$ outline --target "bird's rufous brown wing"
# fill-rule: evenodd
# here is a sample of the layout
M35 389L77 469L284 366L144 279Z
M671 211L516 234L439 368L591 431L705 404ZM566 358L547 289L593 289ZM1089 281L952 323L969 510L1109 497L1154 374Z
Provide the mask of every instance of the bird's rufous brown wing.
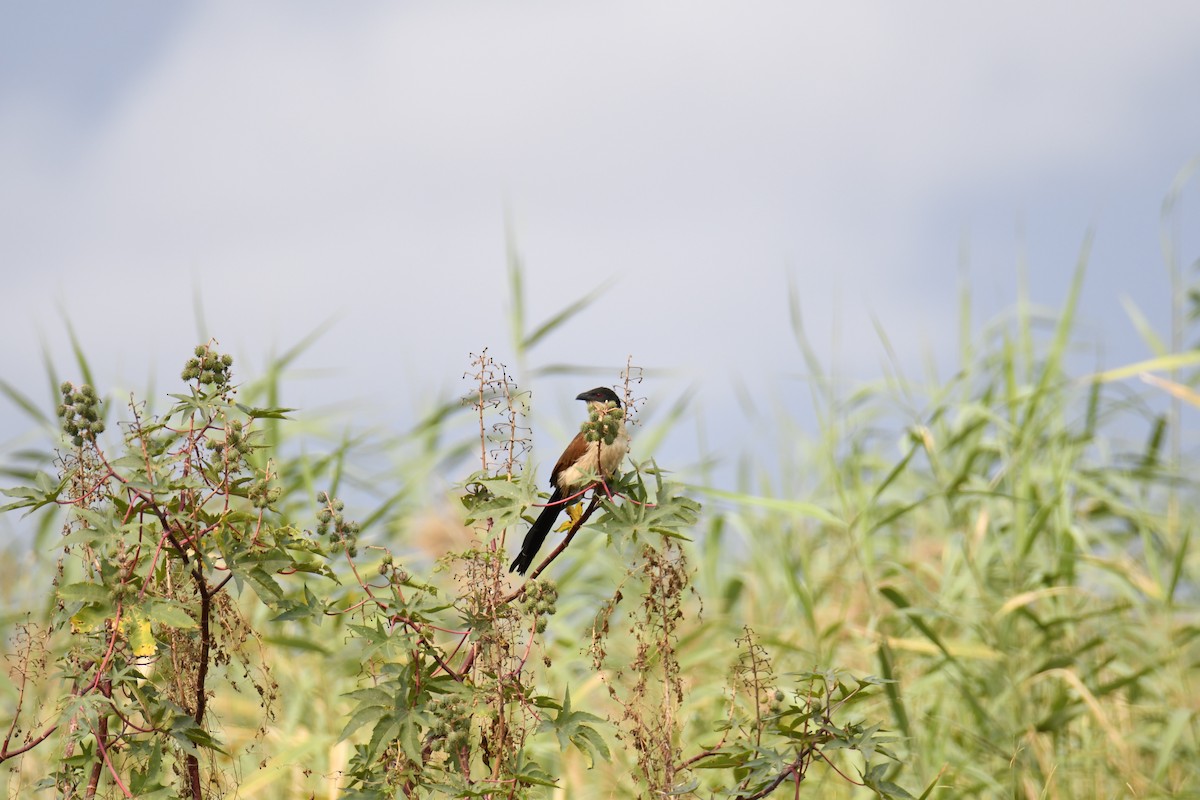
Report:
M576 435L568 445L553 468L551 475L551 488L561 488L565 491L571 487L560 487L558 482L561 473L568 469L584 456L588 448L588 444L582 432Z

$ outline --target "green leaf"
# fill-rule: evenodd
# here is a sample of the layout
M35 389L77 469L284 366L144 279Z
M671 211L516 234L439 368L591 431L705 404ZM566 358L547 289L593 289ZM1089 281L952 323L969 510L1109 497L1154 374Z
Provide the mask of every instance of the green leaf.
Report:
M240 404L235 404L238 409L244 413L251 419L269 419L288 420L287 414L296 410L293 408L256 408Z
M63 549L80 545L94 545L103 538L102 533L89 525L84 525L84 527L72 530L71 533L54 542L54 549Z
M190 629L195 628L199 625L194 618L187 612L186 607L179 603L167 600L149 600L144 607L147 616L152 620L176 629Z
M88 632L100 630L115 613L115 609L107 603L99 604L86 604L71 617L72 630Z
M111 594L110 590L99 584L87 582L82 582L60 586L57 593L60 598L67 602L106 603L110 600Z
M531 760L522 760L513 771L513 778L523 784L533 786L541 786L551 788L557 788L557 782L538 762Z
M221 748L220 742L207 731L195 723L190 717L180 714L173 720L170 733L175 740L189 752L199 755L198 747L213 750L224 755L229 754Z
M379 687L368 687L361 689L352 691L344 694L343 696L356 700L359 705L373 705L390 708L394 705L394 698L392 694Z
M380 719L388 714L388 707L377 705L360 705L354 712L343 728L338 738L338 742L344 741L356 731L365 725Z
M565 750L569 744L574 745L588 761L589 767L594 766L597 757L607 761L611 759L610 750L602 737L592 724L602 724L606 721L592 713L572 711L570 691L568 687L559 713L553 717L544 720L539 727L539 733L550 730L554 731L560 746L560 750Z
M56 502L66 484L67 478L61 478L56 484L55 479L46 473L39 471L33 475L36 488L22 486L9 489L0 490L0 493L10 497L18 497L24 499L0 507L0 512L27 508L26 516L39 508Z
M393 741L399 736L401 729L401 721L393 714L386 714L376 725L372 733L371 739L368 745L368 751L373 757L382 751L386 743Z
M331 655L333 651L329 648L322 645L313 640L296 636L265 636L263 640L267 643L273 645L324 654L325 655Z
M640 533L653 533L671 538L691 541L688 535L697 523L701 506L696 500L675 493L681 486L669 483L661 484L652 503L645 500L646 492L640 485L640 475L638 483L625 501L604 502L605 516L595 524L597 528L614 537L630 536Z
M253 586L262 601L269 604L279 601L284 595L283 589L276 580L259 565L245 573L245 578Z

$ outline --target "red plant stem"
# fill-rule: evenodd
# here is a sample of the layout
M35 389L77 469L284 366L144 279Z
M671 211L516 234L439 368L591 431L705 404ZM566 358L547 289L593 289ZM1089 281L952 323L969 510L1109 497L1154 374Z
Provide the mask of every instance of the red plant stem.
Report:
M514 675L519 676L524 667L527 662L532 650L532 646L535 638L537 619L536 614L532 622L532 627L529 635L526 639L526 643L524 651L514 672Z
M397 615L391 618L393 623L402 622L411 626L419 624L423 627L438 631L444 633L457 636L468 636L471 631L459 631L441 627L427 623L417 623L409 618Z
M90 686L80 694L86 694L96 689L100 682L101 678L105 672L109 661L114 651L116 642L119 637L119 633L120 623L123 611L123 605L119 602L117 606L116 613L112 623L112 631L110 636L108 648L101 662L97 667L95 676L92 681Z
M104 745L101 737L97 737L97 741L103 757L104 762L107 766L114 781L126 798L132 798L133 796L127 787L125 786L110 759L107 748Z
M99 785L99 778L106 765L115 783L127 798L131 799L132 795L121 779L111 760L108 751L109 736L108 725L108 717L106 713L99 716L97 729L92 731L103 761L95 763L85 796L89 798L94 797ZM112 691L111 680L106 679L100 685L99 692L111 701Z
M8 743L7 736L3 749L0 749L0 763L10 758L17 757L34 748L51 736L58 729L58 724L54 724L36 737L25 744L12 751L8 751ZM15 726L16 722L16 717L14 717L13 725Z

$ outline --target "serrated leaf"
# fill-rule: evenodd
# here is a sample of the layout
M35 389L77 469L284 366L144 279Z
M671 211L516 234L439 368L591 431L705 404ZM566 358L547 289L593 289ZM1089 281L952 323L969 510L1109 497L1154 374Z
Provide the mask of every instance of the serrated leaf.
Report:
M368 723L378 720L388 714L388 708L378 705L360 705L355 711L342 730L337 742L344 741L356 731Z
M85 526L77 529L55 541L54 546L55 549L69 548L76 545L85 544L93 544L99 541L102 537L101 532L90 526Z
M122 620L122 628L126 635L133 653L137 657L147 657L155 655L157 651L157 644L152 633L151 622L143 613L136 609L131 609L131 614Z
M391 708L395 702L394 696L381 688L375 687L367 687L346 693L342 696L355 700L360 705L373 705Z
M113 523L112 518L108 515L89 508L74 508L72 511L73 515L89 524L92 528L102 532L113 532Z
M107 603L111 595L110 591L102 585L88 582L79 582L60 586L57 593L60 598L67 602Z
M170 627L183 630L195 628L199 625L194 618L188 613L182 605L170 601L156 600L147 603L145 607L147 616L152 620L166 625Z
M565 750L570 743L585 756L589 763L589 768L594 765L597 756L609 761L611 755L607 745L600 734L590 725L605 722L602 718L586 712L574 711L571 704L569 687L566 692L559 713L552 718L544 719L538 731L553 730L558 740L561 750Z
M320 615L320 611L303 604L298 604L271 618L270 622L282 622L306 619Z
M70 618L71 627L74 632L94 632L102 629L106 622L112 615L113 609L106 604L102 605L89 604L84 606Z
M667 792L665 796L676 796L691 795L699 785L699 779L693 779L686 783L677 785Z
M523 784L535 786L542 786L550 788L557 788L557 781L538 763L531 760L522 763L513 773L513 778Z
M400 731L400 721L396 719L394 715L388 714L377 723L368 746L368 750L372 757L380 752L385 742L389 742L396 738Z
M260 567L256 567L246 573L246 579L252 584L262 600L268 603L281 599L284 595L283 589L273 577Z
M291 419L285 415L296 410L293 408L259 408L247 406L243 404L237 403L236 407L251 419L271 419L286 420Z

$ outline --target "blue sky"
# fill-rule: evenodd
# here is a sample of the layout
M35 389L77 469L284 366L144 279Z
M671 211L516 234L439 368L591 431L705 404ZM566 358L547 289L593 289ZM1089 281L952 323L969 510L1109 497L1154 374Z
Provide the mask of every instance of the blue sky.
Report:
M267 352L286 348L331 316L337 324L304 356L286 402L301 408L365 399L363 418L405 429L421 409L460 389L469 354L485 346L506 361L506 216L524 257L529 317L538 322L591 288L608 287L600 302L534 351L532 364L585 363L618 372L628 353L651 371L647 389L656 403L696 385L695 414L712 447L743 435L733 383L803 417L810 395L795 379L804 366L788 327L787 286L796 282L816 351L852 380L878 377L885 354L872 325L877 317L903 363L915 371L930 353L946 373L954 368L961 249L966 242L977 321L997 315L1015 300L1017 265L1024 258L1035 302L1059 306L1087 228L1096 232L1081 323L1109 366L1147 356L1120 306L1126 296L1165 334L1170 302L1160 249L1160 206L1172 180L1200 147L1200 3L930 3L716 3L160 3L8 5L0 14L0 257L6 284L3 377L47 403L42 348L69 374L68 317L81 334L103 390L141 389L153 374L168 386L198 337L192 299L199 285L208 328L248 378ZM550 439L572 425L571 397L597 380L576 378L530 384ZM0 399L0 449L23 443L24 418ZM1185 257L1196 257L1196 188L1181 205ZM696 457L691 427L676 456L682 463Z

